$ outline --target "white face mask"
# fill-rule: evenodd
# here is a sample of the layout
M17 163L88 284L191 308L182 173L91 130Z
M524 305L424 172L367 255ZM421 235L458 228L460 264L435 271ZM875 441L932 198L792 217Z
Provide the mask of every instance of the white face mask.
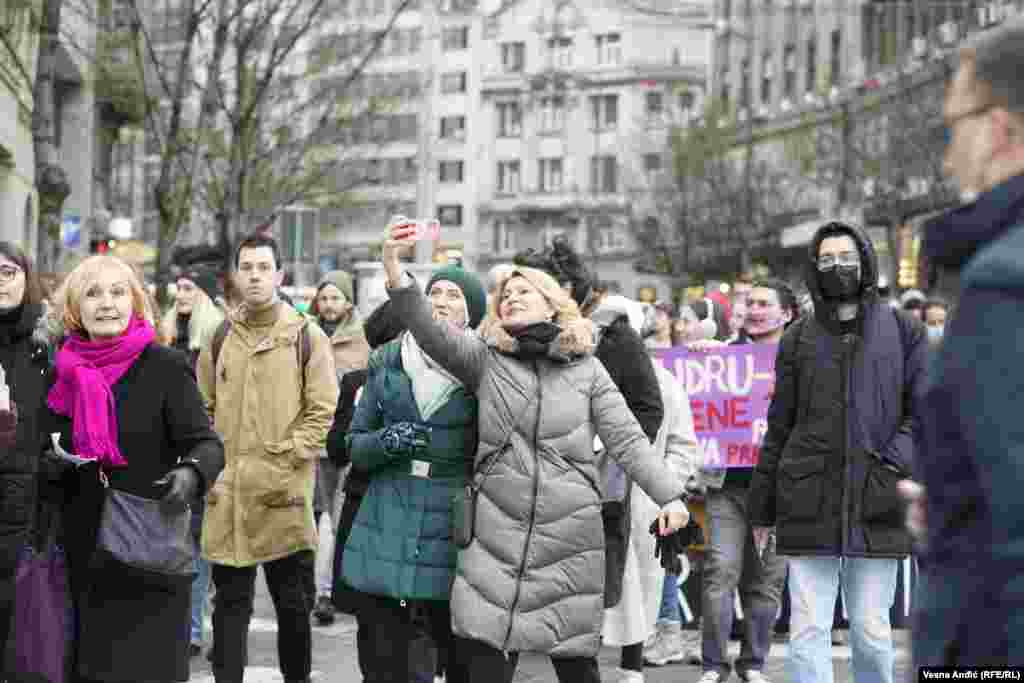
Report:
M943 338L944 332L944 326L928 326L926 329L928 337L930 341L935 342L939 341Z

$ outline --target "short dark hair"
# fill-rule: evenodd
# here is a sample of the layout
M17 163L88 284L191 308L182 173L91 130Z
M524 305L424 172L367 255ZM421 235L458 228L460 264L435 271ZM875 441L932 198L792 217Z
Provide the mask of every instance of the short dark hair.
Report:
M949 303L944 299L937 297L933 297L926 300L921 309L926 312L929 308L942 308L948 312L950 308Z
M791 313L792 318L791 322L799 318L801 314L799 303L795 291L789 284L782 280L775 278L761 278L752 283L751 289L758 288L770 289L776 292L781 307Z
M0 241L0 255L15 263L25 273L26 284L22 304L36 305L41 303L43 298L42 288L32 266L30 259L20 247L9 241Z
M273 237L257 232L247 236L240 241L235 252L235 268L238 268L241 250L246 248L253 249L267 247L271 249L274 260L275 268L280 269L282 265L280 248L277 242Z

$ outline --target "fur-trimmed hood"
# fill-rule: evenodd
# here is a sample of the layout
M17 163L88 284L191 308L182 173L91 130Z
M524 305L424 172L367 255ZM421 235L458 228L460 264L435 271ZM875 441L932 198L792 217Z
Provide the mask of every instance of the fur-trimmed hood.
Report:
M65 327L62 315L53 304L44 302L43 311L37 320L31 337L35 343L55 351L59 346L65 335Z
M596 326L587 318L577 318L564 324L555 323L561 328L559 334L550 344L548 350L548 358L558 362L571 362L593 354L597 346ZM519 343L496 318L490 318L481 324L481 333L488 345L505 354L513 355L518 351Z

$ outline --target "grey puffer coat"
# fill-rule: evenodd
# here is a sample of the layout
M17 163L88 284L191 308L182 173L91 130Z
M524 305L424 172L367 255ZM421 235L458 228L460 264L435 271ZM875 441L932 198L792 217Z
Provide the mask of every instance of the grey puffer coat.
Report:
M479 401L479 444L474 465L482 483L477 501L473 543L460 551L451 600L454 632L459 636L479 640L506 652L541 652L556 657L595 656L600 646L605 570L600 478L593 447L595 433L635 482L661 506L680 499L685 485L656 453L603 366L593 355L593 326L583 318L565 326L545 357L530 363L514 357L514 341L496 325L485 338L432 321L429 303L416 285L389 290L395 316L403 320L425 352L476 393Z

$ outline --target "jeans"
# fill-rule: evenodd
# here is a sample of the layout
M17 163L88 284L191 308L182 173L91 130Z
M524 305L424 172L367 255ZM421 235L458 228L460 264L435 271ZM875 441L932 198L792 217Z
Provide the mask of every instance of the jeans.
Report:
M706 504L709 539L704 565L702 600L702 658L705 671L718 671L725 679L732 669L728 659L728 646L734 619L734 594L738 588L744 614L741 652L736 662L736 670L742 676L749 670L762 671L771 645L771 633L779 610L786 573L786 560L776 555L773 548L767 548L763 559L758 555L746 511L746 489L726 488L707 491Z
M793 557L789 559L789 586L792 602L790 633L789 679L795 683L833 683L830 631L833 623L835 601L841 579L846 609L850 624L851 666L855 683L893 683L895 658L889 612L894 600L899 560L875 558L842 558L834 557Z
M205 612L210 582L210 565L208 561L202 558L197 552L194 564L196 575L192 581L191 596L190 643L201 644L203 640L204 622Z
M342 470L329 459L323 457L318 459L315 485L314 508L316 513L319 538L315 571L317 592L317 596L330 596L332 591L332 576L335 535L334 529L338 514L337 502ZM323 516L327 516L326 529L321 526Z
M278 625L277 643L280 668L285 681L303 681L309 677L311 668L312 629L310 617L313 607L313 578L314 552L307 550L263 564L265 578L275 609ZM247 638L253 607L257 566L237 567L212 564L212 576L216 591L213 618L214 641L212 666L217 683L242 683L244 669L247 662Z
M682 623L680 608L679 592L679 584L678 586L679 575L666 572L664 578L661 603L657 619L657 623Z
M512 683L518 661L518 653L508 653L507 657L500 651L481 641L456 637L455 641L456 657L464 666L467 680L476 683ZM596 657L552 658L551 661L559 683L601 683L601 678Z

